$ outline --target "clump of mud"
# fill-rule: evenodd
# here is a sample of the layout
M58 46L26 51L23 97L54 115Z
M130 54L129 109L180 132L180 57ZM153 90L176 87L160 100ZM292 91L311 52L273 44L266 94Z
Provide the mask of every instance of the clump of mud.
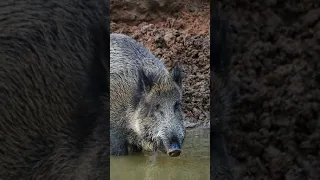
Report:
M234 1L222 0L223 9L227 12L232 30L233 48L233 59L232 70L235 77L234 82L238 87L238 102L234 110L235 111L228 135L230 152L234 159L234 164L237 168L236 173L242 179L253 180L257 179L270 180L313 180L320 179L320 54L320 37L320 1L280 1L272 0L260 1L256 0L250 1Z

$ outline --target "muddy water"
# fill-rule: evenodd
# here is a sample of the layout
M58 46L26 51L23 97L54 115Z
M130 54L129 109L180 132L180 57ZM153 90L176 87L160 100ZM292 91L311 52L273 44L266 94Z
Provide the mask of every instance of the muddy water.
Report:
M157 152L156 158L150 154L139 153L128 156L117 157L113 156L110 157L111 163L110 175L112 180L185 180L209 180L210 166L210 141L209 137L210 129L194 129L187 131L186 138L183 146L182 153L179 157L169 157L160 152Z

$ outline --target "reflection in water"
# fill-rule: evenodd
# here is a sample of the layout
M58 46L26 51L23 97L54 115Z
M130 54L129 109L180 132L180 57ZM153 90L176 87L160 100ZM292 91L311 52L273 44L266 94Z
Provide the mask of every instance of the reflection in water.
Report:
M170 157L160 152L158 152L154 163L152 154L146 154L140 153L132 154L129 156L110 156L111 166L110 172L111 180L210 180L210 148L209 129L195 129L193 130L187 130L186 136L181 155L178 157Z

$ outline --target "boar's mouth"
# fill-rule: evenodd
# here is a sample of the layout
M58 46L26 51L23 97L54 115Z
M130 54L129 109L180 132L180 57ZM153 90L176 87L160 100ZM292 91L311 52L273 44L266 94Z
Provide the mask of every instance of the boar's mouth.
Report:
M177 138L171 138L170 141L161 139L162 138L158 138L156 142L156 145L154 151L159 150L164 153L171 157L178 157L181 153L181 145L178 140L175 139Z

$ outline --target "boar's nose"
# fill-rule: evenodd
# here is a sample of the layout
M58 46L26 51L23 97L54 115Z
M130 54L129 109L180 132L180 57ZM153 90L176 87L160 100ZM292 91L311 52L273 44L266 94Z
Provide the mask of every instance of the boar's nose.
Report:
M170 146L169 150L168 151L168 155L171 157L176 157L180 155L181 153L181 149L179 145L177 144L179 143L172 143Z
M173 138L171 141L169 148L167 152L167 154L171 157L176 157L180 155L181 153L181 147L179 143L176 139L177 138Z

